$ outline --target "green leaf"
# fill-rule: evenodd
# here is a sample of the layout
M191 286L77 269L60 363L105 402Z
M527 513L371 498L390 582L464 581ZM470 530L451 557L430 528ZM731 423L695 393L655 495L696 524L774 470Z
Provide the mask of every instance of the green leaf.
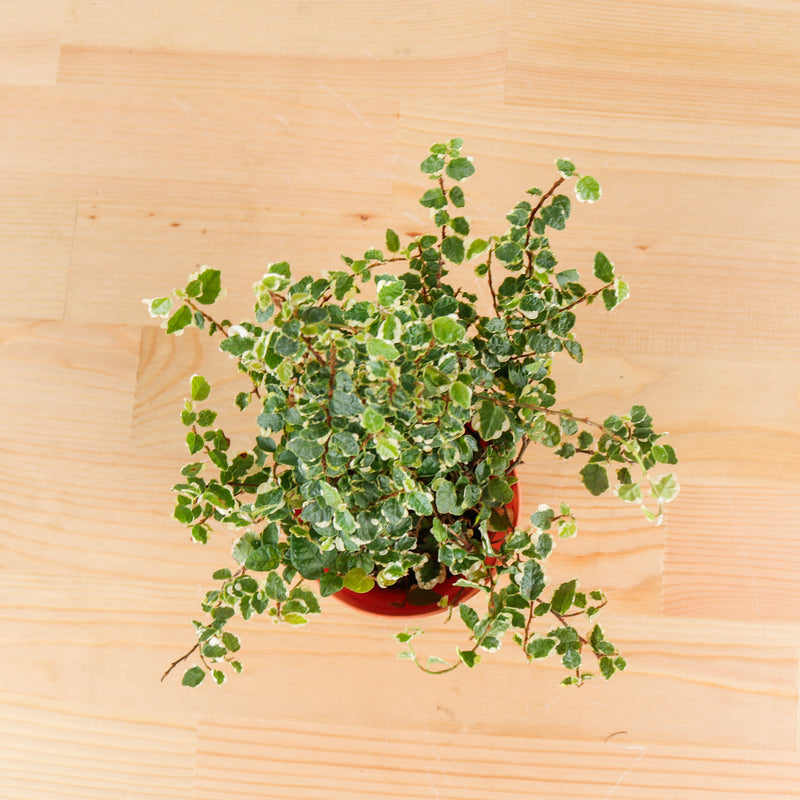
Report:
M660 463L673 464L677 464L677 458L674 449L668 445L654 445L651 452L656 461Z
M450 200L455 207L459 208L463 208L465 205L465 199L463 190L458 186L453 186L449 193Z
M341 576L335 573L328 572L322 575L320 579L320 595L323 597L327 597L332 595L341 590L344 584Z
M636 483L631 483L629 484L624 484L619 486L616 491L618 497L626 502L634 503L641 502L642 496L641 486Z
M221 636L222 641L229 652L237 652L241 647L238 637L228 631L224 631Z
M669 502L677 497L680 487L676 475L672 473L670 473L653 480L651 490L653 496L665 502Z
M419 491L414 491L408 494L408 505L414 512L420 516L428 517L433 515L433 508L430 499L426 493Z
M447 200L440 187L427 190L423 195L419 202L425 207L438 209L443 208L447 205Z
M553 541L551 536L547 533L543 533L538 536L536 546L536 551L542 559L546 559L552 551L553 547Z
M450 316L442 316L434 319L432 325L433 334L436 340L441 344L453 344L463 340L466 332L464 328L457 320Z
M379 282L377 295L379 303L386 307L391 307L403 294L405 290L405 282L398 280L383 280Z
M194 454L198 452L203 448L204 442L203 438L197 433L193 431L187 432L186 441L190 454Z
M598 200L601 196L601 188L598 182L590 176L582 176L577 182L575 186L575 191L577 199L581 202L585 202L592 203Z
M563 341L563 346L571 357L578 363L582 363L583 359L583 351L582 347L578 341L568 339Z
M628 284L624 281L619 279L615 279L614 286L603 290L602 297L606 309L610 311L620 304L629 297L629 289Z
M204 376L194 374L191 379L191 399L194 401L203 401L209 396L211 389L210 385Z
M442 253L447 260L455 264L459 264L463 262L465 254L463 239L459 236L447 236L442 243Z
M484 252L489 246L489 242L483 239L477 238L471 242L467 250L466 257L468 260L473 258L474 256Z
M533 512L530 516L530 520L533 525L543 531L548 530L551 526L552 521L555 515L553 510L550 508L546 508Z
M513 500L513 491L507 480L503 478L494 476L490 479L486 487L486 491L488 495L490 503L500 506L504 506Z
M452 180L460 181L474 174L475 169L470 158L464 157L458 157L449 161L446 167L446 173Z
M579 667L582 661L581 653L575 649L568 649L562 657L562 662L565 668L570 669L575 669Z
M455 381L451 386L449 392L451 398L457 405L467 409L471 407L472 391L467 385L459 381Z
M208 305L213 303L219 296L221 292L221 274L220 270L207 268L198 274L198 279L202 285L202 291L196 298L197 302Z
M191 532L193 540L197 541L203 544L206 544L208 539L208 529L206 525L197 524L192 527Z
M167 322L166 333L170 334L179 332L192 323L192 314L190 309L187 305L182 305L181 308L172 315Z
M568 159L564 159L558 158L555 163L557 168L563 177L571 177L575 171L575 164Z
M599 279L607 283L613 282L615 276L613 263L603 253L598 251L595 256L594 263L594 275Z
M452 219L450 224L454 232L462 236L468 235L470 231L470 225L468 221L465 217L457 217Z
M219 508L228 509L233 508L235 501L232 494L228 488L219 484L212 483L207 486L204 496L204 499Z
M282 615L281 619L285 622L291 625L297 626L304 625L308 623L308 621L306 617L299 613L290 612Z
M275 572L270 572L265 583L265 594L271 599L282 602L288 597L288 592L286 584L282 578Z
M479 620L479 615L473 608L463 603L459 604L459 613L463 622L470 630L474 630L475 626Z
M440 514L447 514L453 511L457 504L457 497L455 489L452 483L446 480L441 483L437 489L435 498L436 502L436 508Z
M267 572L278 567L281 563L280 552L274 545L268 544L263 544L258 548L253 550L247 557L244 563L245 567L256 572Z
M504 409L489 400L483 400L476 413L473 417L471 423L473 427L478 433L483 440L488 441L499 437L504 431L509 429L510 422Z
M425 159L420 165L420 170L426 174L434 174L440 171L444 166L444 156L437 154L432 154Z
M400 250L400 241L396 232L390 228L386 230L385 240L387 248L390 252L395 253Z
M290 558L292 564L305 579L318 580L323 573L324 565L323 555L315 543L302 537L292 536L290 542Z
M495 250L495 256L501 261L508 263L514 263L520 259L522 254L522 248L517 242L509 241L498 246Z
M573 519L567 519L559 522L559 528L558 532L559 538L571 538L577 534L577 522Z
M155 298L149 302L149 311L152 316L166 316L172 308L172 300L168 297L164 297L162 298Z
M533 658L544 658L549 655L549 654L556 645L556 641L554 639L546 638L536 638L529 641L526 650L527 654Z
M212 676L214 680L217 685L221 685L225 683L227 677L223 671L219 670L212 670Z
M551 607L554 612L558 614L564 614L571 608L575 595L577 581L574 579L560 585L553 594L551 601Z
M367 407L364 412L363 419L363 425L366 431L370 433L376 433L383 429L385 422L384 416L371 407Z
M545 587L545 576L538 562L534 560L530 560L525 562L522 575L520 579L520 593L524 599L530 602L538 598Z
M445 542L447 538L447 530L438 518L434 518L432 522L432 533L437 542L441 544Z
M191 524L194 519L194 515L189 507L181 505L177 505L173 513L174 518L183 524Z
M359 567L355 567L348 572L344 577L344 586L351 591L361 594L368 592L374 587L375 583L373 578L367 574L363 568Z
M563 230L566 226L566 222L570 215L571 205L568 197L564 195L558 195L552 199L551 205L544 207L541 211L541 218L545 224L556 230Z
M608 489L609 485L608 477L606 469L600 465L595 463L589 463L583 467L580 471L581 478L583 483L592 495L597 496L601 495Z
M464 651L458 648L458 655L462 662L469 668L474 668L480 661L482 657L473 651Z
M223 580L231 578L232 576L231 570L227 568L223 568L215 571L212 575L212 579L217 580Z
M201 427L210 427L216 419L217 413L209 409L203 409L197 416L197 424Z
M252 351L255 341L251 338L235 334L229 336L219 344L219 349L232 355L238 357L249 351Z
M204 680L206 673L200 666L193 666L184 673L182 680L182 685L190 687L196 687Z
M380 357L392 361L398 358L400 354L396 347L391 343L382 339L376 338L370 338L367 342L367 351L370 356L376 358Z
M378 455L381 459L388 461L393 461L400 458L400 450L396 440L383 436L384 437L377 437L375 441L375 448Z
M613 659L609 657L605 656L600 658L599 662L599 666L601 673L606 680L610 679L616 670Z
M362 404L357 395L337 389L333 393L330 403L331 412L336 415L349 416L354 416L360 414L364 409Z

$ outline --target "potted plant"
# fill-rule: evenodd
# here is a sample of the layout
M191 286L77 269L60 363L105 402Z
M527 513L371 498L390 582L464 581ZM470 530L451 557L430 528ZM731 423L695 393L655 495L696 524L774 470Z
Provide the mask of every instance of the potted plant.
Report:
M403 241L393 229L386 230L385 249L370 249L360 258L343 257L345 268L294 280L286 262L272 263L255 286L254 318L236 324L212 317L209 309L222 294L220 271L205 267L169 296L145 301L171 335L193 326L213 335L249 383L234 399L235 407L257 411L250 448L236 453L207 400L212 389L205 377L194 374L181 416L192 461L182 468L174 516L203 544L215 527L225 526L233 533L233 565L217 570L202 604L207 620L194 622L197 643L164 674L196 653L199 662L185 670L183 684L195 687L209 673L219 685L226 679L225 664L240 672L239 639L226 626L234 616L266 615L291 625L302 625L321 610L319 597L337 596L374 612L401 615L449 611L465 625L467 641L451 664L435 657L423 663L414 649L417 627L396 634L407 647L401 654L429 673L446 672L462 664L472 668L510 634L529 662L555 654L569 673L561 683L578 686L593 674L584 664L590 658L605 679L626 665L594 617L607 601L601 590L580 591L577 578L549 588L544 566L557 539L576 535L576 521L569 506L540 506L520 528L515 468L532 445L553 449L556 458L580 460L579 478L594 496L612 490L624 501L637 504L656 524L679 489L674 474L651 475L654 466L676 464L675 452L652 427L652 419L641 405L599 423L557 406L551 360L562 352L580 363L584 351L573 333L578 307L600 300L609 311L628 297L628 287L602 251L593 258L597 288L585 288L575 268L559 269L550 235L565 228L572 201L558 189L571 180L577 200L592 203L600 197L600 185L566 159L556 160L558 176L548 190L534 189L507 214L508 230L485 239L471 238L462 184L475 170L471 159L461 154L461 139L433 145L420 168L433 182L419 200L432 214L435 231ZM468 262L488 284L490 302L446 281L450 267ZM476 608L467 601L477 593L485 599Z

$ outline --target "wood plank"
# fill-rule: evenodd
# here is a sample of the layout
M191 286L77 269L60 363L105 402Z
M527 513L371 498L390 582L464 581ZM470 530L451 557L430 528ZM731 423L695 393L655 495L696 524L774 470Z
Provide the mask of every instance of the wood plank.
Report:
M12 112L0 118L0 177L10 193L72 192L87 199L109 191L134 196L166 191L167 197L212 199L226 205L283 203L328 209L332 187L336 187L340 206L360 211L368 197L370 210L387 206L396 109L377 100L350 95L347 99L326 88L302 96L266 97L260 92L209 90L181 91L127 87L111 92L98 92L94 87L75 85L44 89L21 87L0 88L0 102ZM316 130L316 138L298 138L297 130ZM59 137L52 137L51 125L58 125Z
M3 797L12 800L33 800L40 797L77 798L153 798L160 800L166 796L190 800L196 760L196 725L138 714L120 713L113 703L102 709L93 709L59 700L47 702L37 697L3 693L0 697L0 771Z
M794 624L800 614L800 587L796 578L800 567L800 542L797 536L797 521L794 511L800 502L800 491L795 487L760 485L732 480L723 474L719 486L688 487L680 504L675 504L673 521L664 549L663 613L684 617L700 616L717 619L744 619L752 621L784 621Z
M334 56L320 54L304 48L290 56L261 53L214 53L196 51L79 45L67 45L62 48L58 79L60 84L79 84L99 86L141 86L189 90L206 89L287 94L326 90L348 97L352 94L382 99L383 104L410 94L437 102L444 93L450 99L460 97L466 102L501 102L505 89L506 49L497 37L488 36L454 52L438 50L429 54L410 54L406 48L372 47L341 48ZM298 73L304 76L301 84L297 79Z
M173 502L170 490L182 462L130 448L129 443L139 344L139 329L115 325L20 321L0 325L0 413L5 424L0 446L0 473L8 494L0 521L0 561L3 569L25 575L33 564L46 564L53 574L86 572L119 577L135 575L169 577L176 563L191 563L200 553L187 545L176 522L170 520ZM170 554L170 543L179 548Z
M561 2L557 7L517 0L364 4L361 0L165 0L32 0L7 6L0 29L0 315L0 480L5 490L0 525L0 613L7 647L0 704L0 794L4 799L291 797L521 797L790 800L800 787L798 535L792 512L800 500L800 330L795 322L800 301L799 16L793 0ZM581 518L580 536L559 542L551 560L554 581L575 575L610 592L600 623L629 659L627 673L574 691L560 690L555 664L525 665L511 643L474 669L432 679L396 657L398 623L364 616L328 597L321 618L298 630L259 619L231 625L242 637L245 672L222 687L182 688L178 670L161 684L162 671L194 643L191 623L214 568L230 563L230 535L222 532L201 548L172 517L172 484L185 457L177 411L193 371L224 382L229 364L195 334L168 340L139 300L166 291L203 262L221 268L228 292L218 309L228 316L250 309L249 288L270 261L289 260L297 274L313 274L382 241L387 225L408 238L430 227L418 166L431 142L462 135L479 171L465 184L474 234L492 233L528 187L551 180L554 157L568 156L603 184L603 200L591 208L574 203L569 233L555 238L562 267L590 272L595 251L605 251L632 285L632 299L609 317L597 304L578 320L586 363L557 366L563 404L601 418L642 400L677 447L682 491L663 527L649 527L632 506L588 495L574 478L575 465L532 451L520 471L526 515L541 502L569 501ZM427 618L420 653L451 657L465 639L453 623ZM463 264L452 276L490 309L489 289ZM249 434L248 419L235 420L236 438Z
M700 3L675 0L655 5L639 0L627 0L608 7L585 0L572 0L558 6L542 7L519 0L512 0L510 11L508 72L506 102L514 104L620 112L674 119L742 121L742 109L747 109L745 122L798 122L797 88L800 75L798 52L800 20L792 3L781 0L740 3L735 10L725 0L706 0Z
M356 727L335 721L306 720L292 724L249 718L233 726L208 718L200 724L197 787L197 800L223 800L255 792L261 797L290 797L296 800L383 797L411 800L422 795L440 797L520 797L619 798L663 800L699 800L717 796L739 800L761 797L795 799L800 770L796 754L705 747L675 748L661 745L632 743L627 731L617 731L593 742L569 742L539 738L524 738L509 730L499 735L486 735L477 719L468 730L439 732L422 725L414 730L379 727L374 721Z
M382 57L422 58L448 56L496 48L505 42L505 3L498 0L466 0L460 3L456 14L450 7L432 5L422 0L410 0L392 8L387 20L387 9L383 4L365 5L355 0L314 1L292 0L266 5L258 0L241 0L235 12L210 0L175 0L166 4L151 0L141 0L135 9L123 0L109 0L101 10L90 0L70 0L69 22L64 35L65 44L128 48L239 54L266 53L290 58L311 53L330 58L355 54Z
M64 17L67 0L28 0L23 4L4 3L0 33L0 86L9 85L47 86L55 84L58 70L61 42L64 26Z
M62 319L64 314L77 208L76 197L58 196L48 193L40 196L22 196L5 195L0 198L0 269L6 288L0 297L0 315L7 317L24 317L44 319Z
M0 377L4 390L0 398L0 413L5 421L4 448L42 444L51 446L54 452L70 452L79 455L104 453L109 447L127 442L139 346L139 329L119 325L81 325L58 321L34 320L6 320L0 326Z

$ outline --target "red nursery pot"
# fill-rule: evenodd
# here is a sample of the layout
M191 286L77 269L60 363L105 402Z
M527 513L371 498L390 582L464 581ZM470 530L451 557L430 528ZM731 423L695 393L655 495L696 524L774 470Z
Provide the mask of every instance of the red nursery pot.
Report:
M333 596L345 603L366 612L383 616L423 616L447 611L436 602L420 605L408 602L409 588L395 585L385 588L376 585L367 593L359 593L343 588ZM478 590L473 588L456 586L456 582L461 576L449 576L445 581L435 586L434 590L436 594L448 597L450 607L475 595ZM516 526L519 516L520 496L517 482L512 485L513 497L506 507L507 514L512 522L512 526ZM507 531L491 532L492 545L496 546L505 538ZM517 477L513 471L510 476Z

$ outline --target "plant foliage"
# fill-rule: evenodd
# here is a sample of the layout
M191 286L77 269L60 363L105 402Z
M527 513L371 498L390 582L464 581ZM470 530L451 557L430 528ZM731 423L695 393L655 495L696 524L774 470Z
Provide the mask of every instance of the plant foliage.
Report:
M598 251L592 267L596 286L588 289L575 268L560 267L551 239L569 220L572 200L560 188L571 180L577 200L593 202L601 196L598 183L567 159L557 159L559 176L548 190L534 189L508 213L506 232L485 239L471 237L461 182L474 173L472 159L461 154L461 139L433 145L420 168L434 184L419 200L432 214L435 231L403 241L393 229L385 231L385 250L370 249L359 258L343 257L345 267L294 280L287 262L272 263L255 286L254 318L235 324L214 320L208 309L223 294L219 270L204 268L168 296L147 301L151 315L163 318L167 333L179 334L191 326L206 330L249 379L250 390L237 393L233 404L242 411L255 405L256 425L250 448L236 453L207 401L216 399L205 376L193 375L181 417L192 461L183 468L174 515L198 542L205 543L215 527L233 531L232 566L217 570L202 605L206 620L194 622L197 644L167 671L197 652L200 661L184 673L183 684L196 687L207 675L222 684L225 663L239 673L239 640L227 627L232 618L262 614L298 627L321 610L319 599L344 590L364 592L406 580L431 591L450 573L465 587L479 587L489 606L483 613L463 602L456 609L469 637L452 664L435 657L423 665L413 648L419 629L408 629L396 636L407 648L401 654L432 674L475 665L510 635L529 662L556 656L568 672L563 685L579 685L591 676L584 659L591 654L605 679L626 664L594 618L607 600L600 590L581 591L577 578L549 588L544 566L557 540L577 533L571 508L540 506L525 526L510 529L503 510L512 496L513 470L531 444L547 448L560 458L578 460L577 476L594 496L613 490L623 501L639 504L649 519L660 522L665 504L677 495L678 483L673 473L650 474L656 468L677 463L673 448L663 443L643 405L597 423L558 406L551 366L557 353L581 362L584 352L574 333L577 309L599 299L609 311L628 298L628 287L606 255ZM489 303L446 281L450 268L467 261L488 287Z

